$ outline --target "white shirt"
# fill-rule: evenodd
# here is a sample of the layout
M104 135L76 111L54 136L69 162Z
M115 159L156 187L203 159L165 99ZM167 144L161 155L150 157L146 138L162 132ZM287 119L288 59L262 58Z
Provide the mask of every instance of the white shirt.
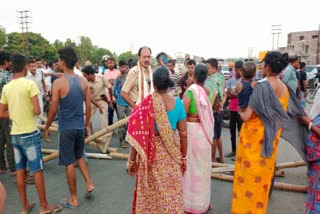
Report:
M27 75L26 78L27 79L31 80L35 82L38 88L41 92L43 92L42 87L42 81L44 77L42 71L37 69L35 73L35 75L33 75L29 70Z

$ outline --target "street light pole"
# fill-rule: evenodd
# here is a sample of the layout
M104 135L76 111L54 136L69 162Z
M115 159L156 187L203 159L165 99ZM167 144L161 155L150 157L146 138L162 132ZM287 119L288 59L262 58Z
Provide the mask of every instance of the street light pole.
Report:
M279 48L279 38L281 33L282 27L282 25L272 25L272 32L273 36L272 41L272 50L274 50L274 43L275 33L277 36L277 51Z

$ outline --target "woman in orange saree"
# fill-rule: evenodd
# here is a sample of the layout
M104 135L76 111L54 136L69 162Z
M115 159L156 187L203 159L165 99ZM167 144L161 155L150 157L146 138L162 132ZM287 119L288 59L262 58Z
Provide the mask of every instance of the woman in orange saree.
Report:
M259 81L250 98L249 105L245 111L240 113L241 118L244 122L241 129L236 157L234 180L233 185L232 203L231 214L262 214L266 213L268 204L269 193L272 183L275 167L275 163L277 155L279 139L284 125L288 118L286 112L288 105L289 95L289 91L286 85L281 81L277 79L277 75L288 65L288 55L277 52L268 52L263 63L263 71L266 79Z
M158 213L164 214L183 213L182 180L183 173L186 169L186 156L187 150L186 115L181 100L168 95L167 91L169 87L173 87L173 83L169 78L168 70L164 67L159 67L153 74L155 92L144 99L133 111L130 116L128 124L128 131L126 139L132 146L128 169L130 176L136 172L136 184L132 209L132 213Z

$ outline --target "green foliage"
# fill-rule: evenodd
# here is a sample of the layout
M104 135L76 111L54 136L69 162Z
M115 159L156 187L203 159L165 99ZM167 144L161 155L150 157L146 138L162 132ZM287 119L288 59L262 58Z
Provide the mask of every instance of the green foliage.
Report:
M125 60L127 63L130 58L138 59L138 55L136 54L134 54L130 51L126 51L128 52L121 53L118 57L119 60Z
M101 63L102 59L103 56L106 55L114 57L114 56L110 50L103 48L99 48L95 46L94 52L90 58L91 62L94 63L96 62Z
M20 52L25 54L30 57L41 58L47 61L50 60L54 59L56 56L56 51L54 47L49 43L49 41L44 38L39 34L34 33L30 32L26 33L18 33L14 32L7 35L8 39L6 48L4 49L10 52Z
M5 46L7 42L7 38L5 28L1 26L0 27L0 50Z

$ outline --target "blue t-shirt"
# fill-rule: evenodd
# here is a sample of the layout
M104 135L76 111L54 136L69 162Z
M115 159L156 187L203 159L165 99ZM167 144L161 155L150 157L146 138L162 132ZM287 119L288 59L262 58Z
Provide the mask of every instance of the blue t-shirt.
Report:
M127 78L122 78L119 76L115 79L113 91L113 96L117 99L117 103L118 105L127 107L128 105L128 103L122 98L121 93L122 88L126 79Z
M186 113L183 105L182 102L178 96L176 99L176 104L174 108L172 110L168 111L167 110L167 115L172 129L175 130L176 130L177 126L177 123L185 119L186 119ZM157 130L157 126L155 126L156 132Z

